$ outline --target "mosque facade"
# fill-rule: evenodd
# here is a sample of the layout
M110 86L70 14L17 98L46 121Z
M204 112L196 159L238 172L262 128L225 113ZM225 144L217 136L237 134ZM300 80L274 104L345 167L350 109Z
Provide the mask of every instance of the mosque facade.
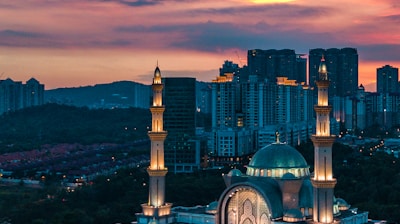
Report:
M327 74L325 62L322 58L319 70L320 76L317 82L318 90L318 102L315 108L317 119L316 132L312 137L315 150L315 157L314 172L310 173L309 166L303 156L294 148L279 140L279 133L276 133L276 142L262 148L255 153L247 167L246 174L235 168L223 176L226 186L218 201L213 202L206 206L184 207L175 207L171 209L171 214L165 215L174 219L164 219L170 223L189 223L198 224L202 223L219 224L266 224L299 223L328 223L359 224L368 222L368 212L363 212L351 207L344 199L334 197L333 190L337 180L333 178L332 167L332 145L336 137L330 134L329 113L331 108L328 104L328 94L329 80ZM148 206L157 206L153 202L149 201ZM153 147L152 149L151 164L153 164ZM154 198L151 194L148 198ZM150 179L152 178L149 171Z

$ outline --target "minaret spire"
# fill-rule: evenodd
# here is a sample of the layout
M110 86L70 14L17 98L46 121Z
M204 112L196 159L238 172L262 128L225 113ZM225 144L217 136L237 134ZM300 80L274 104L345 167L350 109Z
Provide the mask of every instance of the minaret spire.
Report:
M165 109L162 100L162 91L163 87L160 70L158 66L158 59L157 61L157 66L154 72L152 87L153 93L153 101L150 110L152 114L152 127L148 134L151 141L150 161L150 165L147 169L149 176L149 195L148 203L142 204L143 213L138 214L138 224L147 224L151 221L158 223L168 223L168 219L171 213L171 209L172 203L165 203L165 177L168 171L164 163L164 141L168 133L163 128L163 113Z
M332 167L332 146L337 136L330 134L330 112L332 108L328 103L328 90L330 82L328 79L328 74L324 56L322 56L319 68L319 79L316 83L318 90L318 101L314 108L316 115L316 133L311 137L314 145L314 177L311 179L314 189L313 221L317 223L333 223L333 190L337 180L333 178Z

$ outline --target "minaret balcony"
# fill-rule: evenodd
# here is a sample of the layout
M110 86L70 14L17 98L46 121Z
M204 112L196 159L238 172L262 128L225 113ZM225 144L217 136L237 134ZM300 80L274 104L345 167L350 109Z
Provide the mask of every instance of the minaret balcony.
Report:
M323 88L328 88L330 84L330 81L328 80L319 80L315 82L317 83L316 84L318 88L318 89Z
M330 188L328 189L334 188L337 182L338 181L334 178L332 179L327 180L323 180L311 179L312 185L315 188Z
M158 206L154 206L146 204L143 204L141 205L143 210L143 215L148 216L159 217L167 215L170 215L171 211L172 203L165 203L164 205Z
M333 144L336 139L336 136L335 135L325 136L312 135L311 138L312 142L316 144L323 145L329 145Z
M154 106L150 107L151 114L152 113L163 113L165 111L165 107L162 105L160 106Z
M314 109L317 114L319 113L322 114L329 114L332 109L332 106L331 105L323 106L318 105L314 105Z
M167 131L156 132L150 131L149 130L148 135L151 141L164 141L167 135Z
M149 174L150 178L151 176L156 177L161 177L166 175L168 171L168 169L166 168L158 169L154 170L149 167L148 169L147 167L147 173Z

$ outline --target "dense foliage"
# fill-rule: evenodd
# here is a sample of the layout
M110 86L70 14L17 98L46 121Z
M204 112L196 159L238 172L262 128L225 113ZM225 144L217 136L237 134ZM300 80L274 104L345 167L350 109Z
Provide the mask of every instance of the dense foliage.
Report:
M56 223L86 224L97 223L95 224L125 223L129 223L135 219L135 213L141 212L140 204L147 202L148 194L148 176L144 169L136 169L126 169L120 170L117 174L110 177L100 177L90 185L79 188L73 192L69 192L54 185L48 186L44 189L33 189L22 186L6 187L0 188L0 209L1 213L0 217L0 221L10 220L13 223L58 224ZM221 170L207 172L200 172L195 174L185 175L178 175L168 174L166 188L166 201L182 206L205 205L217 199L219 195L224 189L224 185L221 175ZM196 191L196 196L192 195Z
M63 143L76 143L87 144L107 142L112 143L119 143L128 142L137 139L147 138L147 128L151 123L151 115L149 110L135 108L123 109L101 109L93 110L83 107L77 107L54 104L47 104L40 106L27 108L6 114L3 114L0 118L0 152L30 150L44 144Z
M335 196L346 200L352 207L356 207L363 211L369 211L369 218L387 220L390 222L400 223L400 159L381 151L375 152L370 156L369 154L366 155L354 150L347 146L335 143L333 146L333 171L338 182L335 188ZM313 171L314 158L313 157L313 147L311 141L298 147L299 150L304 156L310 166Z

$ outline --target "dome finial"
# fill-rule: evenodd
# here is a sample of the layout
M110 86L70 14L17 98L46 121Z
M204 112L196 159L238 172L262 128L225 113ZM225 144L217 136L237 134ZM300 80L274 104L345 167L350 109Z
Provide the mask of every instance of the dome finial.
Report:
M280 140L279 135L280 137L279 131L277 131L275 132L276 138L276 143L280 143Z

